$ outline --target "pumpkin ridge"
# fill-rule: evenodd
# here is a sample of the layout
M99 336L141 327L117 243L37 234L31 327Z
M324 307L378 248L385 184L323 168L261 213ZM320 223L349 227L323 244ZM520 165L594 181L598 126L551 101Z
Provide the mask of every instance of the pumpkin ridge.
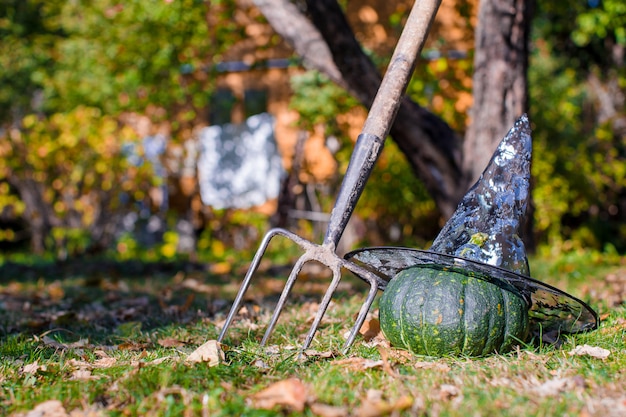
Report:
M401 305L401 312L402 312L399 316L400 339L401 339L403 345L410 350L410 344L408 344L406 340L404 335L406 332L405 333L404 322L404 313L406 304L408 297L403 297L404 301ZM406 289L405 292L406 294Z
M504 288L500 288L500 292L502 293L502 309L504 312L504 317L508 317L509 312L510 308L509 303L509 294L506 294ZM507 337L509 333L509 321L504 319L504 331L502 335L502 342L499 346L504 347Z
M498 301L497 299L495 304L490 307L492 308L486 312L489 316L488 339L487 343L486 343L482 353L483 355L487 351L489 351L495 347L499 346L499 337L495 337L494 331L497 331L498 324L497 320L498 316L497 312ZM491 311L495 306L496 311ZM500 298L502 300L502 295L500 291ZM500 299L500 304L502 302Z
M468 340L468 323L466 322L467 318L467 313L466 315L467 308L466 301L467 287L470 282L467 278L467 284L461 286L462 290L461 296L460 300L463 300L461 311L462 311L460 320L463 324L465 328L463 332L463 337L462 352L466 351Z
M426 323L426 318L424 315L424 309L425 311L424 305L425 303L426 304L426 299L428 294L428 290L427 290L425 291L424 292L424 302L421 306L420 311L420 318L422 325L423 326L420 326L421 333L422 343L424 346L424 350L426 351L426 355L430 356L430 352L428 350L428 344L426 334L426 326L422 324Z

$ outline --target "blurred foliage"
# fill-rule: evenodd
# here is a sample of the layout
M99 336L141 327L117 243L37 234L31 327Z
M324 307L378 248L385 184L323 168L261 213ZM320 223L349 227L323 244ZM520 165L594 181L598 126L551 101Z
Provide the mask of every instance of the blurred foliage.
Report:
M98 108L78 107L71 112L54 114L41 120L34 115L25 116L21 129L9 129L0 138L0 177L6 181L0 189L0 199L18 215L24 216L32 229L33 239L46 239L36 243L37 250L44 248L57 252L66 251L72 254L82 253L92 246L104 243L111 239L111 228L118 223L121 215L146 198L145 190L150 189L155 179L150 164L131 165L121 149L123 143L139 142L139 138L130 128L120 126L113 117L102 115Z
M122 113L150 114L170 126L173 141L187 140L193 127L208 117L215 80L215 65L223 61L232 47L246 38L246 29L236 18L240 5L233 0L166 0L157 2L100 0L0 0L0 215L0 220L20 216L28 221L31 233L37 227L47 234L42 246L57 252L81 253L113 237L103 223L144 203L147 191L154 183L149 164L131 165L121 150L123 143L139 143L137 134L119 123ZM568 4L545 2L536 5L529 75L534 144L533 177L534 182L535 228L541 250L550 253L590 248L609 252L626 250L626 162L625 117L626 71L624 62L626 7L621 0L590 0ZM371 244L394 242L421 247L439 230L436 207L394 143L388 142L355 212L366 221ZM358 102L316 72L308 71L292 77L292 108L300 113L299 127L309 131L321 123L339 142L339 173L321 201L324 211L329 211L351 153L353 140L338 116L350 113ZM472 51L463 59L446 58L444 41L436 40L433 48L444 52L443 56L419 64L406 94L441 117L462 135L465 129L471 89ZM227 265L246 255L267 225L266 215L237 210L210 212L196 242L201 257ZM143 248L130 233L120 235L111 246L119 257L170 258L181 238L173 229L175 214L170 214L162 243L152 248ZM0 227L0 241L19 241L19 230ZM399 33L403 14L393 14L389 25ZM368 52L377 64L382 67L387 60ZM289 253L285 245L279 244L276 256ZM470 23L469 9L460 14Z
M594 41L613 37L616 42L621 45L626 45L626 4L621 0L589 0L588 5L590 7L581 12L576 19L576 27L572 34L572 38L575 43L580 46L588 45Z
M471 55L464 58L454 59L444 56L425 62L418 61L416 71L407 88L407 95L420 104L439 116L449 124L452 129L463 135L468 121L467 112L471 103L471 80L473 69L473 59Z
M62 35L47 25L41 11L44 1L0 0L0 59L0 123L8 121L30 111L32 107L39 107L37 103L32 103L36 93L41 85L36 79L35 73L41 69L51 65L53 59L50 51L53 47L55 40Z
M550 3L541 3L538 7L533 30L533 52L530 63L529 78L534 145L533 174L534 179L535 229L544 252L556 254L579 248L588 248L611 251L615 248L622 252L626 249L626 144L626 109L624 98L626 91L626 69L624 65L624 43L621 33L626 10L621 1L608 1L600 3L576 3L567 7ZM611 16L610 23L606 24L606 16Z
M298 123L300 128L311 132L316 124L325 124L327 134L338 134L342 133L337 123L336 116L347 112L359 104L357 100L351 96L344 90L329 80L326 76L315 70L311 70L291 77L290 81L293 92L290 103L290 108L297 111L300 116Z
M79 1L41 0L1 0L3 6L0 10L0 64L2 68L0 90L0 107L24 114L34 110L52 113L70 110L80 105L101 108L106 114L114 115L124 111L141 111L150 105L166 109L168 119L175 123L180 112L196 112L208 106L213 79L207 75L222 58L222 53L244 36L244 28L236 26L232 18L235 8L234 1L181 0L149 2L134 0L121 3L113 0ZM13 113L2 111L5 117ZM36 93L37 103L33 102Z
M147 165L130 165L120 147L138 141L137 133L119 124L130 112L149 113L154 122L167 124L174 140L184 140L190 135L192 125L206 116L215 78L209 76L225 51L244 36L245 29L234 22L235 2L191 0L147 2L136 0L121 3L113 0L82 1L0 0L0 150L3 159L0 163L0 219L4 223L21 215L28 222L27 232L34 241L33 248L38 252L44 249L81 253L111 239L110 232L122 208L138 210L136 204L145 201L151 184L158 181ZM25 236L11 228L0 229L0 241L17 241ZM167 235L167 241L160 250L163 256L170 255L175 236ZM111 225L97 224L110 216ZM130 243L122 238L122 248Z

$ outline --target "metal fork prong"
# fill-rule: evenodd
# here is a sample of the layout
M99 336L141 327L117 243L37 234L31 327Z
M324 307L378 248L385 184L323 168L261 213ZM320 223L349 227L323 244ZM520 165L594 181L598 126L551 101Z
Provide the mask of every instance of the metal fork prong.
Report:
M370 282L370 289L367 297L365 301L362 305L358 314L355 324L351 330L342 350L343 355L344 353L345 355L353 343L366 318L371 306L374 301L378 291L378 287L375 280Z
M244 296L250 285L253 276L260 264L262 258L272 238L277 235L282 234L282 229L271 229L264 237L256 253L234 301L218 338L218 342L222 342L234 318L238 312L242 303Z
M333 278L318 308L316 315L302 347L301 351L308 349L317 331L323 317L331 301L333 295L336 290L341 279L341 271L339 265L333 266L327 265L333 271Z
M280 297L275 307L274 311L263 338L261 342L261 346L265 345L274 329L288 297L295 282L304 264L310 260L310 259L305 252L294 265L284 287Z

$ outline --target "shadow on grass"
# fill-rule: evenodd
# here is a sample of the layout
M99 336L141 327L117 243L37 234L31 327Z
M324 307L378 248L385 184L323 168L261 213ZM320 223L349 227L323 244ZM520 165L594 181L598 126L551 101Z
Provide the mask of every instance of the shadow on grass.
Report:
M79 259L65 262L38 261L30 264L9 262L0 265L0 342L16 337L41 338L45 336L69 343L87 339L93 344L114 345L125 343L144 343L151 340L149 334L177 327L204 325L207 338L215 338L219 330L216 325L227 313L245 272L245 268L238 268L226 274L214 274L207 265L183 261L169 262L118 261L101 259ZM248 319L254 321L274 305L283 287L291 266L269 266L260 271L246 297ZM290 299L291 304L302 305L310 301L319 300L330 282L319 269L311 274L305 274L296 285ZM362 291L357 278L349 277L335 297L349 296Z

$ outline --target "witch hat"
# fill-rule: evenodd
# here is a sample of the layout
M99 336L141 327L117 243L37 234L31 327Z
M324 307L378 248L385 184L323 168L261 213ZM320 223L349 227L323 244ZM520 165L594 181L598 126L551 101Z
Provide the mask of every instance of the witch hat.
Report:
M384 290L388 282L401 271L407 268L420 265L432 265L459 270L520 294L528 302L531 328L535 334L552 332L574 333L596 329L599 323L597 313L583 301L557 288L531 278L526 250L521 237L526 216L529 197L530 167L532 148L531 132L528 117L524 114L517 121L498 146L485 170L474 186L465 195L454 213L442 229L429 250L394 247L379 247L358 249L344 256L378 276L379 289Z

